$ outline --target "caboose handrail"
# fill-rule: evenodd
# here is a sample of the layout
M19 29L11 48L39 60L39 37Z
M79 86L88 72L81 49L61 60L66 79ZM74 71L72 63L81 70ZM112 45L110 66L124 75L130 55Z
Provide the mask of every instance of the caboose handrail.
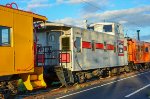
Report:
M18 9L18 5L14 2L10 3L11 4L7 3L6 6L6 7L13 8L13 5L17 6L16 7L16 9Z
M37 55L38 54L37 56L43 54L44 56L42 60L44 60L42 62L44 63L40 64L45 66L49 65L47 66L54 65L53 63L52 65L52 62L57 61L58 63L59 64L56 63L55 65L59 66L57 65L62 66L63 63L67 65L68 61L67 58L68 60L68 56L67 55L71 53L67 53L71 51L72 50L53 50L51 46L41 46L39 47L37 53L38 51ZM38 56L37 59L37 67L39 63L39 60L41 60ZM45 62L50 61L50 63L48 64ZM64 58L66 59L63 59Z

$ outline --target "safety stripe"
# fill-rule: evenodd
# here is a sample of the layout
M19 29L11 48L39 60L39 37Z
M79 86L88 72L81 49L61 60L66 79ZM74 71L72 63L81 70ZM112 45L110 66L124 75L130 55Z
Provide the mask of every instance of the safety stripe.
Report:
M90 42L82 41L82 48L92 49L91 48L91 43Z
M104 49L104 45L101 43L96 43L96 49Z
M114 45L110 44L107 44L107 50L114 50Z
M83 41L82 42L82 48L84 48L91 49L92 45L91 46L91 42ZM95 43L96 50L97 49L104 49L104 44L102 43ZM114 50L115 49L114 45L110 44L107 44L106 46L106 50ZM124 46L123 50L124 48L124 51L127 51L127 46ZM122 54L118 56L124 56L124 54L122 55Z
M91 49L92 45L91 46L91 42L83 41L82 42L82 48ZM104 49L104 44L102 43L95 43L95 48L98 49ZM106 46L106 50L114 50L114 45L110 44L107 44Z

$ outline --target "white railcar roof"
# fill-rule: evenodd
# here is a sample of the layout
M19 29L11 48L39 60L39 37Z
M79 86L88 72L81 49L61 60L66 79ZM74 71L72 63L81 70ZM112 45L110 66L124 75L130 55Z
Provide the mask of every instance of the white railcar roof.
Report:
M73 26L61 23L59 23L47 21L46 23L42 23L41 26L62 26L69 27L73 27Z
M90 27L94 26L98 24L108 25L113 24L117 24L121 25L119 23L113 22L97 22L99 23L94 23L90 24Z

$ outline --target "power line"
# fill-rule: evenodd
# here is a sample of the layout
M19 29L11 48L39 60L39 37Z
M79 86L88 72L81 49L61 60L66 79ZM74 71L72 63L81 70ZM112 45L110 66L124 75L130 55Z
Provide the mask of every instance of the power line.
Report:
M89 2L82 0L81 1L89 5L98 9L98 10L105 11L105 10L97 6L96 6L93 4Z
M93 7L94 7L99 10L104 11L105 11L105 10L101 8L96 6L91 3L84 0L80 0L83 2ZM123 17L122 16L118 16L117 18L117 16L113 18L108 18L114 21L113 19L122 19ZM138 23L133 22L130 22L128 21L130 24L135 25L139 27L142 27L136 24ZM124 15L124 17L125 17L125 16Z

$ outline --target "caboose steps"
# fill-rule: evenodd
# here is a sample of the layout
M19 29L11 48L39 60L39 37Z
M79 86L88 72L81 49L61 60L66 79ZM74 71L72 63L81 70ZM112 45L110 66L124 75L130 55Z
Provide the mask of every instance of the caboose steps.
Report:
M58 78L62 85L62 86L66 86L67 87L68 86L65 75L64 70L64 69L60 67L56 67L58 68L55 68L55 71Z
M23 81L25 86L27 89L28 90L32 90L45 87L47 86L43 78L43 67L35 67L34 73L22 74L21 77Z
M33 81L38 80L38 75L36 74L31 74L30 76L30 80Z
M37 80L35 81L31 81L31 84L34 89L42 88L43 87L47 87L44 85L46 84L41 81L42 80Z

